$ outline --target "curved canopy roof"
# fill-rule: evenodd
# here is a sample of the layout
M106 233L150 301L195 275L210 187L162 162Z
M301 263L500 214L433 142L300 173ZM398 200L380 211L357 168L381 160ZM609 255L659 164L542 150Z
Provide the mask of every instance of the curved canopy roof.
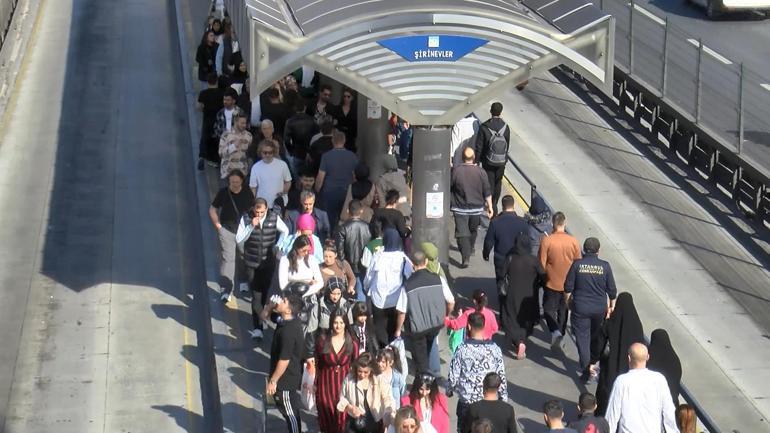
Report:
M245 0L249 19L250 70L255 71L257 90L261 90L303 64L313 67L322 73L362 93L415 124L427 125L452 124L468 112L467 106L474 101L489 101L499 92L555 66L566 64L604 91L611 90L614 26L612 18L597 12L583 0L540 0L543 11L528 8L514 0ZM548 15L545 10L557 10L558 16ZM569 33L563 33L565 28L574 29Z

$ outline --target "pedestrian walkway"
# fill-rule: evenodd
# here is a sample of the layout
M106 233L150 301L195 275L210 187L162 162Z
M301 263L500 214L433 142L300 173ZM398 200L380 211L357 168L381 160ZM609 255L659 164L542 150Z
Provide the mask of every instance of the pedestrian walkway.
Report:
M602 256L612 263L620 291L632 291L648 334L659 326L667 329L684 362L686 384L721 425L746 431L766 431L768 424L761 415L764 391L760 381L746 382L745 377L767 378L768 371L759 360L770 356L759 328L691 255L700 242L687 242L685 235L693 235L692 221L655 221L663 215L673 214L718 228L713 219L582 102L555 80L534 80L524 93L513 92L499 96L506 108L503 117L514 132L511 153L555 208L567 212L569 229L581 240L590 235L602 239ZM243 299L233 299L225 306L218 301L219 288L214 283L217 273L216 242L204 212L217 185L217 175L209 168L206 177L198 177L200 216L204 223L204 247L209 288L214 350L225 431L240 431L256 427L257 431L285 430L284 421L275 409L264 411L263 402L271 331L257 348L246 334L251 325L249 304ZM575 345L569 340L562 354L550 351L550 336L539 327L529 342L526 360L516 361L498 334L496 340L505 350L510 396L521 425L526 433L545 431L541 411L543 402L553 398L563 400L567 420L575 418L577 395L586 389L578 379ZM448 273L460 298L459 306L468 306L470 293L478 287L486 289L492 309L498 309L491 263L482 261L478 253L467 269L457 269L458 252L454 249ZM754 294L768 281L766 270L734 242L727 258L744 266L732 270L749 276L739 282L750 285ZM190 0L191 9L183 14L191 59L203 10L197 4L209 1ZM446 376L450 357L445 334L441 336L442 373ZM728 232L717 233L719 252L730 245ZM304 414L303 419L311 431L316 430L312 414ZM524 197L528 188L512 175L512 181ZM197 154L197 133L195 125L190 134ZM484 230L480 231L476 251L481 251ZM483 121L488 102L477 109ZM625 188L634 178L648 189L639 189L638 183ZM450 398L452 424L456 400ZM188 102L197 89L189 88ZM671 202L661 203L655 200L660 196ZM736 333L747 337L735 341ZM725 320L735 325L723 327Z
M507 110L502 115L515 133L512 139L511 154L554 208L566 212L569 230L580 239L593 235L602 241L601 256L612 264L619 291L632 292L647 335L656 328L667 329L683 363L685 384L724 431L769 432L770 401L764 384L770 381L770 369L766 361L770 355L766 332L728 292L733 287L752 295L754 309L762 309L766 314L770 277L766 268L737 243L729 232L685 192L580 99L554 78L534 79L524 92L513 91L500 97ZM514 181L522 192L530 190L514 176Z
M573 341L565 338L565 346L562 352L553 352L550 348L550 333L544 330L544 322L535 331L527 343L527 357L523 360L516 360L512 351L504 342L503 333L498 333L493 339L503 350L509 393L510 402L514 407L519 424L526 433L538 433L546 431L542 414L543 403L554 398L562 401L565 409L565 420L575 419L577 412L575 404L580 393L584 391L595 392L595 385L585 386L580 382L578 372L577 351ZM489 296L489 307L499 313L499 307L496 291L493 266L491 262L486 262L481 258L484 230L479 231L476 247L477 254L471 258L470 266L466 269L460 269L455 266L460 254L454 247L450 253L449 275L452 285L458 295L458 305L470 307L472 290L483 288ZM451 357L446 344L446 335L442 334L442 360L448 361ZM503 195L515 193L510 186L504 185ZM456 397L449 401L452 409L456 406ZM448 372L447 365L442 364L442 372ZM456 418L450 409L450 415L454 424ZM517 202L517 213L521 214L522 209Z

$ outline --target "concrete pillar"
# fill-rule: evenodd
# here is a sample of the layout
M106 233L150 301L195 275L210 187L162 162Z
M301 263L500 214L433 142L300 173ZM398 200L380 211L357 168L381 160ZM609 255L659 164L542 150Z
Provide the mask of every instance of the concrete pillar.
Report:
M368 106L368 98L358 92L356 104L357 106L358 132L357 139L358 154L360 159L367 164L370 170L370 179L374 181L383 173L381 158L386 154L386 135L390 129L388 122L388 112L383 108L375 109L370 114Z
M413 147L413 190L412 203L413 245L417 246L422 242L428 241L435 244L439 252L439 260L443 263L448 263L448 257L451 215L449 210L450 192L450 148L451 126L436 126L430 127L413 125L414 132Z

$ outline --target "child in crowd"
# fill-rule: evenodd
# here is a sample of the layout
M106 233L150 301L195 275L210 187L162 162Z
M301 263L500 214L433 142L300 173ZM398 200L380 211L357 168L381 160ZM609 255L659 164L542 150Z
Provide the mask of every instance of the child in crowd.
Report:
M405 379L401 372L400 361L399 355L396 348L390 346L386 346L377 353L377 362L380 373L379 374L385 384L390 384L392 392L395 409L400 407L401 396L405 394L406 386Z
M359 301L352 305L350 312L351 321L350 332L355 339L359 350L359 354L366 352L377 353L379 346L376 339L368 306L366 302Z
M463 329L467 326L468 316L475 312L481 313L485 317L484 338L489 341L498 330L498 324L494 312L487 307L488 299L485 293L482 289L476 289L473 293L472 297L475 307L466 309L458 318L448 317L445 320L445 325L452 330L458 330Z

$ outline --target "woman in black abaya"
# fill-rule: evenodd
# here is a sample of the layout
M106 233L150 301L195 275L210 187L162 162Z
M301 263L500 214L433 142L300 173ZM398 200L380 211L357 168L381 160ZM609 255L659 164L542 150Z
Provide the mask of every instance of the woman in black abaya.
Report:
M628 350L633 343L644 342L644 331L630 293L624 292L618 295L613 313L605 323L605 334L607 339L608 349L602 355L600 361L600 371L596 394L597 400L596 415L604 415L612 387L617 376L628 371Z
M665 330L661 329L657 329L652 332L649 348L649 360L647 364L647 369L659 372L665 376L671 393L674 406L678 406L682 368L680 360L672 346L669 336Z
M530 254L531 244L530 238L525 234L521 234L517 238L513 249L507 258L506 271L507 282L504 286L508 292L504 296L505 301L501 308L501 320L507 340L511 343L517 359L524 359L526 352L526 338L532 334L534 325L539 321L538 291L544 281L545 273L538 259Z

